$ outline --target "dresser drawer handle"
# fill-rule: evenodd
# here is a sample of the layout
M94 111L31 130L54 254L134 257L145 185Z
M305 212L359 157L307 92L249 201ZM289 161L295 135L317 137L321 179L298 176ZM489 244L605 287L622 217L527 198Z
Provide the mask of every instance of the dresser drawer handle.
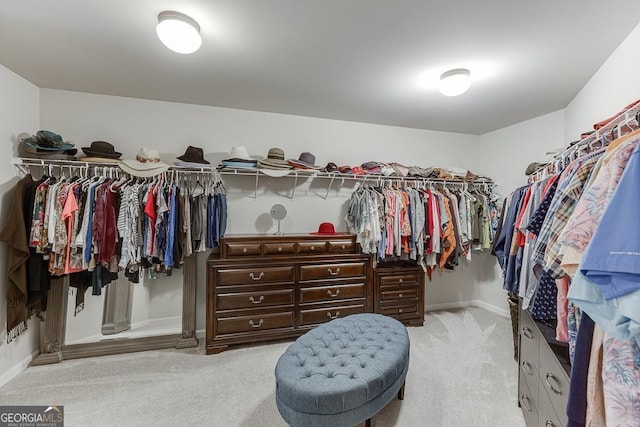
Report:
M548 373L547 372L545 381L547 385L551 390L553 392L557 395L561 395L562 393L561 391L550 382L550 380L553 380L557 385L558 383L556 376L552 373Z
M344 250L346 249L346 245L342 244L344 245L341 245L341 249Z
M399 293L398 296L399 298L403 298L403 294L401 293Z
M337 319L339 317L340 313L340 311L336 311L336 313L334 317L333 315L332 317L331 312L327 312L327 317L330 319Z
M545 425L547 427L555 427L555 424L550 420L546 420Z
M524 372L530 376L534 375L533 374L533 373L530 362L524 361L522 363L522 368Z
M245 253L249 252L247 251L249 250L245 247L246 248L243 248L242 252Z
M403 283L404 281L401 277L399 280L399 283Z
M310 246L310 250L313 251L315 250L315 246L311 245L313 246Z
M331 290L327 290L327 294L332 297L336 297L340 294L340 290L338 289L334 292L336 293L332 293Z
M259 304L263 302L264 300L264 295L261 295L259 299L259 300L256 301L253 296L250 296L249 299L253 304Z
M263 324L263 319L260 319L258 323L259 324L254 324L253 320L250 320L249 323L252 328L260 328Z
M398 308L398 313L402 313L403 311L404 310L400 308L399 310Z
M255 277L252 271L249 275L252 280L257 281L261 280L264 276L264 272L260 272L259 276L257 277Z
M330 268L327 269L329 274L332 276L337 276L340 272L340 268L338 267L335 272Z
M524 336L530 339L533 339L533 334L530 328L526 327L524 327L522 328L523 334Z
M521 398L521 403L524 408L529 412L532 412L532 409L530 405L529 406L530 399L528 395L527 394L523 394Z

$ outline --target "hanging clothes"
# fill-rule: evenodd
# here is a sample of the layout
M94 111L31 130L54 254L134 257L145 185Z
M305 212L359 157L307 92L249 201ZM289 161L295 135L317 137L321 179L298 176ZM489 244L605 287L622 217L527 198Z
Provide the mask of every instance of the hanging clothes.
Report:
M46 310L46 297L52 277L69 275L70 285L78 290L75 313L79 312L84 305L84 291L91 287L93 295L101 295L102 288L118 278L122 270L130 281L137 283L145 270L151 275L178 267L183 263L185 254L183 248L187 240L195 252L217 247L226 230L227 214L226 195L220 181L206 180L199 194L189 198L188 182L168 181L162 176L145 180L124 177L119 180L102 176L94 176L89 178L45 177L37 182L28 174L16 184L11 214L0 234L1 239L9 243L9 286L7 292L7 323L10 340L26 329L26 320L34 313ZM196 223L191 225L192 217L184 214L186 205L189 212L197 213ZM215 212L207 213L208 199L215 207ZM185 227L194 232L189 238L181 232ZM204 239L210 233L211 239Z
M376 254L378 260L384 260L389 258L411 260L421 265L429 274L434 269L454 269L463 256L470 260L471 231L474 227L478 232L476 249L483 250L491 247L491 240L495 234L490 223L492 205L495 217L499 216L495 205L496 197L477 192L473 194L463 190L447 189L440 190L410 187L398 188L392 186L378 187L363 186L351 194L345 219L350 232L354 233L364 253ZM472 209L480 214L471 216Z
M637 256L640 252L640 225L636 217L640 207L637 195L640 188L640 129L611 141L607 147L561 164L566 168L560 173L516 190L505 203L505 218L494 247L498 262L505 265L505 288L512 283L508 268L510 260L505 254L510 233L517 236L514 241L524 249L519 291L523 299L522 308L528 309L534 319L547 321L557 316L556 339L567 342L572 371L567 414L572 425L640 425L640 374L640 278ZM522 197L523 188L527 188L527 197ZM526 201L515 206L519 197ZM514 232L503 229L514 227ZM550 308L555 300L555 310Z

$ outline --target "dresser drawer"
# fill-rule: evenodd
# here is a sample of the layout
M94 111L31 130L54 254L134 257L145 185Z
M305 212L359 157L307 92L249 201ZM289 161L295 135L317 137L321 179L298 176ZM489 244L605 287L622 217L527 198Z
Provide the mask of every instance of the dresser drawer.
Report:
M364 304L360 304L356 305L334 306L320 309L300 310L300 326L310 325L322 323L332 320L336 318L341 318L352 314L365 313L365 308Z
M401 273L389 275L384 275L380 276L380 286L395 285L418 284L420 275L417 271L416 273Z
M419 297L418 293L418 289L417 285L415 286L389 286L381 287L380 291L381 301L395 300L410 299L416 299Z
M537 395L532 394L523 378L522 372L520 375L520 385L518 393L519 401L520 405L527 427L538 426L539 419L538 414L538 400Z
M543 340L537 327L529 315L526 311L521 311L519 326L520 346L520 359L524 358L534 367L539 366L540 341Z
M264 255L274 255L295 254L295 243L291 242L285 242L283 243L267 243L263 244L264 251Z
M407 317L411 317L420 316L422 312L419 306L419 301L415 299L411 300L401 300L382 302L380 305L380 314L391 316L400 319Z
M320 302L339 300L358 298L365 298L365 287L364 283L357 283L355 284L351 284L328 286L304 287L300 287L300 304Z
M245 243L239 242L233 243L229 242L224 244L225 254L227 257L248 256L252 256L261 255L261 243Z
M356 248L356 244L353 240L349 239L343 240L332 240L327 242L327 246L328 252L334 253L349 252L353 252Z
M300 268L300 282L308 281L332 279L338 279L358 277L365 277L365 262L354 262L352 263L338 263L315 265L302 265Z
M294 305L294 293L293 289L283 289L281 290L272 290L264 291L242 292L218 293L216 297L216 310L227 310L249 308L257 308L265 306L286 305Z
M521 380L525 380L532 395L537 396L538 392L539 382L538 369L537 365L532 362L529 358L529 355L523 352L520 356L520 363L519 367Z
M553 407L553 406L549 397L544 391L541 391L538 397L538 407L539 423L539 427L564 427L566 423L561 422L560 418Z
M253 332L273 329L286 328L293 328L294 322L294 316L292 311L287 312L275 313L267 313L259 315L218 318L216 319L217 327L217 334L227 334Z
M297 242L297 252L302 254L326 253L327 249L327 245L326 241L309 241L305 242Z
M283 283L293 283L294 279L294 266L261 267L257 266L254 268L219 268L216 272L216 283L218 286L241 285L251 284L274 283L278 282Z
M557 358L553 352L549 347L545 340L540 347L540 355L539 374L541 386L546 392L557 414L565 414L568 399L569 387L569 380L564 370L559 363Z

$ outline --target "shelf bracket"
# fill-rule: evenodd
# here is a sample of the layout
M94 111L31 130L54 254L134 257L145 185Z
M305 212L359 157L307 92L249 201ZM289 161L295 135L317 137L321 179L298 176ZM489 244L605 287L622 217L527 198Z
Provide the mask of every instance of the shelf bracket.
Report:
M321 196L322 198L326 200L329 194L329 192L331 188L335 178L335 174L331 176L331 179L329 185L328 185L326 193L324 197Z
M291 196L286 196L291 199L293 199L294 198L295 190L297 186L298 178L298 174L296 171L294 177L295 175L294 184L292 190Z
M254 194L253 198L257 200L257 194L259 178L259 173L256 171L255 177L255 181Z

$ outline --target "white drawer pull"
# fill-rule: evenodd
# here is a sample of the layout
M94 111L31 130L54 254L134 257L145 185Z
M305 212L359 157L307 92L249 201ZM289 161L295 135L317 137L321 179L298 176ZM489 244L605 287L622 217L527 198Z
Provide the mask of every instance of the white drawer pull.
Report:
M533 337L533 334L530 328L526 327L523 327L522 330L524 336L530 339L534 338Z
M546 420L545 426L548 427L555 427L555 424L550 420Z
M257 281L261 280L264 276L264 272L260 272L259 276L257 277L255 277L252 271L249 275L252 280Z
M335 272L330 268L327 269L329 274L333 276L337 276L340 272L340 268L338 267Z
M282 247L278 247L277 250L278 252L282 252L283 248L282 250Z
M327 294L332 297L336 297L340 294L340 290L339 289L334 293L332 293L331 290L327 290Z
M530 376L534 374L533 373L530 362L524 361L522 363L522 368L525 373Z
M398 308L398 313L402 313L403 311L404 310L400 308L399 310Z
M399 283L403 283L404 280L401 278L399 279Z
M327 312L327 317L331 319L335 319L339 317L340 313L340 311L336 311L336 313L334 317L333 315L332 317L331 312Z
M256 328L260 328L263 324L263 319L260 319L258 324L254 324L253 320L250 320L249 323L251 327Z
M346 249L346 245L343 244L341 247L344 251Z
M259 300L256 301L253 296L250 296L249 299L253 304L259 304L263 302L264 300L264 295L261 295L259 299Z
M398 297L401 298L403 298L403 294L401 293L399 293Z
M315 250L315 246L310 246L310 250L313 251Z
M246 248L243 248L242 252L245 253L249 252L247 251L249 250L245 247Z

